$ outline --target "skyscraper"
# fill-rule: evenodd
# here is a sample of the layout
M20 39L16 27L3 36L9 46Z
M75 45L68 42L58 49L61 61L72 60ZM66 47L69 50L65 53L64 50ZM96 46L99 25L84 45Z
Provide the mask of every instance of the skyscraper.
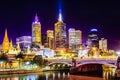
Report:
M54 27L55 35L55 49L64 48L66 48L66 40L67 42L66 33L66 25L63 21L62 18L62 14L60 12L59 15L58 21L59 22L55 23L55 29Z
M39 45L43 44L42 43L41 38L41 25L38 18L37 14L36 14L34 22L32 24L32 43Z
M99 40L99 49L106 50L107 50L107 39L101 38L101 40Z
M76 50L79 48L82 43L82 32L79 30L75 30L74 28L70 28L68 33L69 35L69 40L68 38L69 44L69 49Z
M52 49L54 49L54 34L53 30L47 30L47 39L48 47Z
M76 36L75 29L74 28L70 28L68 31L68 36L69 34L68 38L69 36L68 40L69 44L68 42L69 46L69 49L73 49L71 50L75 49L76 44L75 41Z
M9 40L7 30L6 28L5 33L2 45L2 51L7 52L9 49Z
M75 31L76 35L76 41L75 39L76 45L76 46L77 51L80 47L81 44L82 46L82 31L78 30Z
M96 29L91 29L89 33L88 34L88 46L91 47L95 46L98 47L99 46L98 35L98 30Z
M47 40L47 34L45 33L43 33L41 37L42 39L42 45L44 45L44 47L48 47Z

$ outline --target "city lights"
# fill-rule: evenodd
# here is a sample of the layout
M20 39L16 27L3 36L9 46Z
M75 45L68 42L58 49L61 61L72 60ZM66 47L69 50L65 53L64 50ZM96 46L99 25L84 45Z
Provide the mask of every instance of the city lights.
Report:
M11 40L9 40L7 29L5 29L5 32L2 45L1 47L0 62L0 68L5 68L3 69L7 71L8 67L11 71L14 69L23 71L28 70L26 71L36 72L40 70L41 71L61 70L65 70L69 69L73 73L89 71L98 69L99 65L107 65L112 67L117 68L119 63L118 60L120 53L119 51L115 52L114 50L110 50L108 47L108 43L106 38L100 37L97 29L94 28L89 30L87 36L82 36L85 34L82 30L74 28L76 27L71 28L68 29L66 25L66 23L64 23L62 14L61 7L59 10L58 17L58 21L55 23L54 24L53 29L48 29L45 33L45 34L42 33L43 29L43 28L39 21L38 15L36 14L32 23L31 28L32 28L31 33L32 31L31 36L21 36L16 38L16 44L14 45L11 38ZM83 37L87 37L86 42L84 41L83 43ZM46 79L48 79L48 75L46 75ZM58 77L61 77L59 72ZM88 67L83 67L83 66L87 66ZM62 75L65 76L65 74ZM89 66L90 64L90 68Z

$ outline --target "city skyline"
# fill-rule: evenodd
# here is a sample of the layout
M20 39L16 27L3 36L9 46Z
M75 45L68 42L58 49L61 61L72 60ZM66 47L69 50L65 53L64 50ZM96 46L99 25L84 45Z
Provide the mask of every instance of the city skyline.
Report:
M118 46L120 42L119 33L120 33L118 27L120 26L119 21L119 17L120 17L119 13L120 13L119 11L117 11L120 6L118 4L117 6L117 2L113 3L112 2L106 3L108 2L103 3L103 1L99 2L99 0L97 3L97 1L93 3L94 2L87 3L89 2L80 1L76 1L70 0L70 2L64 1L63 2L62 12L63 16L63 20L66 24L67 30L70 28L73 28L81 30L83 33L83 38L84 42L86 41L88 32L92 28L97 28L101 37L108 39L108 46L111 42L118 47L120 46ZM1 38L0 43L2 43L5 28L9 29L8 30L8 35L11 40L11 37L14 43L15 43L15 39L18 37L26 35L31 35L32 22L34 21L34 17L37 12L39 19L41 23L42 33L46 33L48 29L53 30L54 30L54 23L56 23L58 19L58 2L56 1L50 1L46 0L46 1L32 3L28 3L19 5L11 4L2 4L1 2L1 9L0 18L1 16L0 23L0 40ZM116 4L116 7L115 6L111 6L111 4ZM99 6L102 4L104 6ZM116 30L113 30L113 26L114 28ZM70 5L73 3L73 6ZM75 4L76 2L76 6ZM40 5L41 4L43 5ZM87 5L84 5L85 4ZM97 5L98 4L100 5ZM47 5L49 6L46 6ZM106 6L108 7L105 7ZM13 8L14 7L16 8ZM108 11L105 11L106 10Z

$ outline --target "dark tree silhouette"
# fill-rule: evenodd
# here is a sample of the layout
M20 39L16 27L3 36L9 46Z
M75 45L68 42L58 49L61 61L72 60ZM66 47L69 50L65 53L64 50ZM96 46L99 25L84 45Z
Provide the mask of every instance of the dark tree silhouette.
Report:
M5 63L5 67L6 69L6 64L7 64L9 60L8 61L8 57L6 53L2 53L1 55L0 53L0 61L3 61Z
M38 64L36 65L43 66L44 64L44 60L42 56L43 55L36 55L33 59L33 63Z
M17 56L16 54L16 59L20 60L19 61L19 70L20 68L22 59L24 59L24 56L22 52L20 52Z

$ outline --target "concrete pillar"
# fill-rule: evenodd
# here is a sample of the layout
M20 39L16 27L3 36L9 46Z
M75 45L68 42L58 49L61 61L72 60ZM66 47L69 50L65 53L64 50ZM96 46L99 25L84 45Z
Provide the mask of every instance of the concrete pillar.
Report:
M76 67L76 61L73 57L72 59L72 66L75 67Z

